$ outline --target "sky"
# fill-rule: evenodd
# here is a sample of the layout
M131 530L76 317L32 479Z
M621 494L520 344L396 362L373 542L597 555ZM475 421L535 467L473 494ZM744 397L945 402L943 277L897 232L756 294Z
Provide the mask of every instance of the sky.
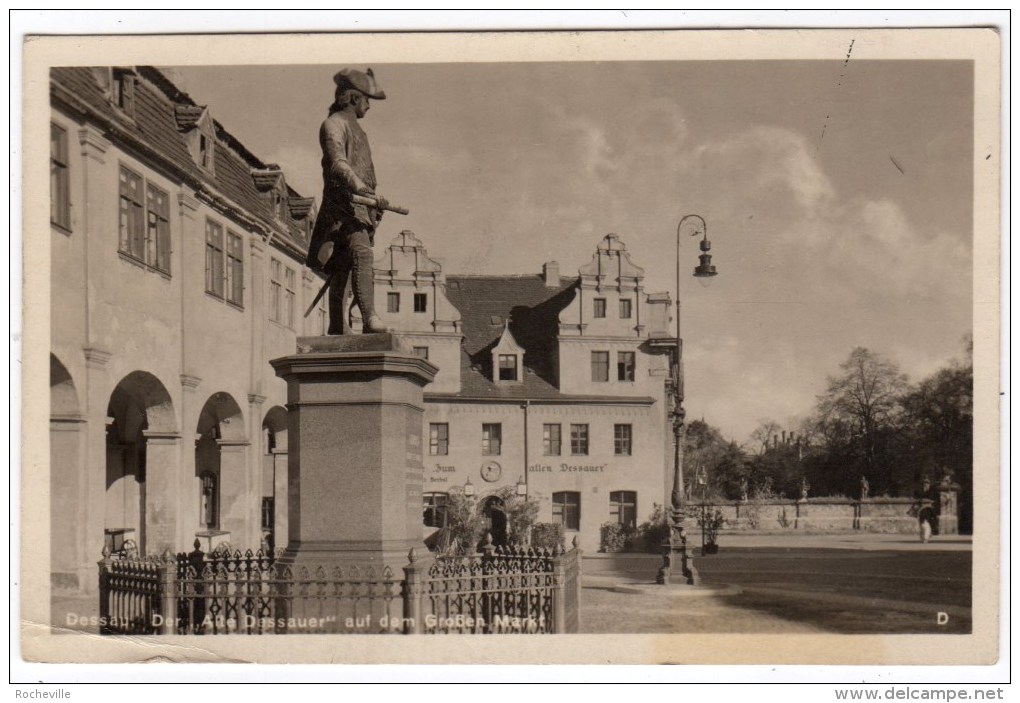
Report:
M539 273L543 262L557 260L563 275L574 275L591 257L602 236L616 232L645 274L645 291L676 293L676 264L680 259L687 418L706 420L736 442L745 442L760 421L771 419L791 429L812 410L827 380L857 345L889 357L915 382L963 354L963 338L972 327L973 71L966 61L703 61L431 64L378 64L371 66L388 99L374 102L361 124L369 136L381 193L412 214L386 216L375 239L378 250L404 229L414 230L447 273ZM168 70L174 80L261 160L281 164L290 187L322 200L318 129L332 100L334 65L181 67ZM690 275L697 263L698 241L685 234L677 245L677 224L688 213L704 217L718 274L706 288Z

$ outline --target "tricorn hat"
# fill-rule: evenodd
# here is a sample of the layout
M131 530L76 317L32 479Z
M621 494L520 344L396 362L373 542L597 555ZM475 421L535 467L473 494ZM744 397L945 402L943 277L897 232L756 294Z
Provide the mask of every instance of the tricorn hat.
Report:
M334 75L334 81L338 87L347 88L352 88L362 93L370 98L380 100L385 98L385 92L381 90L375 80L373 72L371 68L367 68L365 72L354 69L345 68L341 70Z

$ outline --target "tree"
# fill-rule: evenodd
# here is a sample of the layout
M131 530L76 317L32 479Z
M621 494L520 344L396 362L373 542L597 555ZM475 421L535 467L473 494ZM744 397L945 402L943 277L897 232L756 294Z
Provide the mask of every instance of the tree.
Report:
M965 340L968 355L964 360L956 360L923 380L901 398L905 419L905 432L914 460L914 482L927 478L935 482L950 474L963 488L960 505L961 531L969 531L971 523L973 472L973 363L970 357L971 345L969 338Z
M840 374L829 377L827 391L818 398L816 429L837 453L842 455L847 468L859 475L842 475L841 480L843 490L850 492L860 475L867 476L876 493L891 490L890 450L900 405L899 401L907 388L907 378L892 361L862 347L856 347L840 366Z
M745 456L735 442L726 440L718 429L701 420L696 420L686 425L684 441L684 476L691 493L692 500L700 500L703 496L710 499L716 496L734 498L739 496L741 480L746 473ZM704 477L706 484L699 484L699 476Z

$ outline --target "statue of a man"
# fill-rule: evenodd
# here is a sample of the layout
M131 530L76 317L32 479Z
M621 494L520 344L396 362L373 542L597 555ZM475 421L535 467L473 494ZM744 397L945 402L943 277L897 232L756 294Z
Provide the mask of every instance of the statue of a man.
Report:
M365 333L389 331L374 311L373 243L375 230L388 203L380 196L375 195L376 179L367 136L357 122L368 112L370 99L386 99L370 68L363 72L352 69L343 69L334 75L335 98L320 129L319 138L322 151L323 197L313 231L306 264L314 270L323 269L329 276L329 335L345 334L345 291L349 278L352 283L354 300L360 309ZM354 202L354 196L368 196L376 201L377 207Z

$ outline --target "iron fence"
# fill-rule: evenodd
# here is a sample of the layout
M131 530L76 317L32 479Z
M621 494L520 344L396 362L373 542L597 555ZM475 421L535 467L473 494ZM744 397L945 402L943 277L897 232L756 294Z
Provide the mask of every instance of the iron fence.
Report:
M197 546L193 552L144 557L106 554L99 563L100 627L101 634L192 634L196 635L313 633L374 634L524 634L577 632L580 628L580 551L575 543L570 551L486 545L480 553L463 556L420 555L412 549L401 579L388 567L294 565L280 553L219 549L208 555Z

